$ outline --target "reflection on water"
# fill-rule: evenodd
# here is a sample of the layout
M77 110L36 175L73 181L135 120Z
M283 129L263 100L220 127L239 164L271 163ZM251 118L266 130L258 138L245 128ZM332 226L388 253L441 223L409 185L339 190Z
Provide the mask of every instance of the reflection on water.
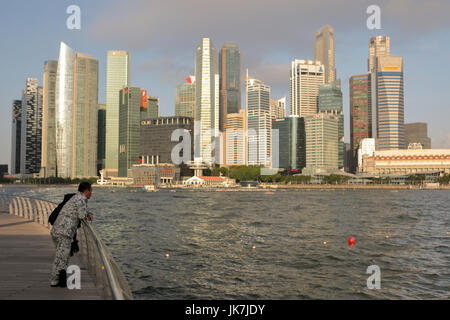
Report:
M397 192L378 190L279 190L270 195L260 192L169 192L145 193L119 189L114 194L103 188L96 188L88 206L95 214L95 225L121 267L137 299L401 299L448 298L450 290L450 208L448 191L401 190ZM70 188L18 188L7 188L7 192L41 198L59 202L63 194L74 190ZM368 266L376 264L381 268L381 290L369 290L366 286ZM355 237L356 245L350 249L346 243L349 236Z

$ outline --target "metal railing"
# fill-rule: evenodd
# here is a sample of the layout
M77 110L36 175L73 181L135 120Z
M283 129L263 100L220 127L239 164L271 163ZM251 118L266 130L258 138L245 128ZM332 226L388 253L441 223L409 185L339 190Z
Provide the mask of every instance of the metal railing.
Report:
M89 222L82 220L81 226L77 232L77 238L79 242L80 252L83 263L87 266L88 272L95 282L96 287L100 290L103 299L126 300L132 300L133 296L127 282L120 269L117 265L108 249L97 232ZM50 229L48 218L53 210L56 208L57 204L49 201L28 197L0 194L0 211L28 219L45 226Z

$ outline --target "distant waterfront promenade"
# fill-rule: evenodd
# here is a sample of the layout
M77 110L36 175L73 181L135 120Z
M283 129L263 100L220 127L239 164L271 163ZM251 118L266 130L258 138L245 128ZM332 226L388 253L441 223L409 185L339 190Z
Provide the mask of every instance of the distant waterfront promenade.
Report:
M267 189L313 189L317 190L324 189L340 189L363 190L450 190L450 185L434 185L430 186L422 185L402 185L370 184L363 185L359 184L293 184L289 185L281 184L264 184L264 183L256 187L243 187L238 185L229 187L217 186L187 186L180 184L176 184L169 186L162 186L161 189L176 190L216 191L267 191ZM66 184L62 185L58 184L0 184L0 194L6 188L10 187L27 188L35 188L39 187L46 188L75 187L78 185ZM95 184L92 187L97 188L114 189L118 188L137 189L143 189L139 186L103 186Z

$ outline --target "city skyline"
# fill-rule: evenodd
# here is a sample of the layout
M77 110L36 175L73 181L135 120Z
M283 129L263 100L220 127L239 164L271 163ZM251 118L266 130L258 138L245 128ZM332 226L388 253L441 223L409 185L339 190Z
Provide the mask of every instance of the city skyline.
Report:
M367 5L361 4L350 10L358 21L351 29L348 22L344 25L342 17L351 15L346 13L339 19L335 17L313 22L307 19L304 23L296 23L298 29L303 29L297 38L301 44L301 48L296 48L283 37L279 39L271 38L274 50L268 51L265 55L255 52L261 49L261 43L248 36L248 31L239 36L233 28L227 36L217 31L217 27L212 28L208 36L217 45L229 41L236 42L240 48L243 60L241 72L248 66L252 74L271 87L274 97L288 95L288 73L290 61L294 59L312 59L314 50L313 37L314 32L326 24L331 25L335 31L336 66L343 83L345 127L345 141L349 142L349 101L348 78L354 74L363 74L367 68L368 50L368 40L374 36L381 35L389 36L391 40L391 55L403 56L405 60L405 123L423 121L428 123L434 148L450 146L444 142L445 137L450 136L444 120L449 111L445 107L445 96L449 94L442 89L446 83L442 77L428 78L436 74L436 66L425 64L414 63L430 55L436 56L435 52L439 49L438 57L447 54L446 45L438 41L440 33L448 28L448 24L438 20L424 31L420 31L420 27L415 26L414 31L419 30L418 36L412 39L403 33L400 27L407 25L406 21L396 22L388 18L398 9L382 2L380 6L383 13L383 28L379 30L368 30L365 25ZM20 98L21 87L15 85L16 81L22 83L26 77L36 77L42 84L43 62L57 58L59 41L65 40L72 47L78 51L85 52L99 59L99 103L105 103L106 59L106 52L111 49L130 50L132 58L132 85L149 88L149 94L159 96L161 100L161 115L174 115L174 100L172 80L179 84L193 71L192 61L193 49L201 35L193 30L192 37L198 40L191 42L190 37L177 44L177 48L184 47L180 56L171 61L155 58L154 52L149 54L149 45L138 45L134 42L124 42L120 37L121 33L105 42L95 43L92 39L92 27L102 21L89 20L91 16L102 17L117 9L117 4L99 15L101 4L89 5L80 3L83 14L83 28L79 31L66 30L64 23L67 17L63 6L55 6L61 13L61 30L44 38L40 47L47 46L41 50L33 50L32 54L19 53L13 61L13 65L22 63L12 80L4 85L1 90L5 90L1 96L3 119L2 127L5 138L2 143L6 153L2 154L0 162L9 163L10 159L11 111L12 100ZM348 32L358 35L352 41L352 53L346 50ZM315 12L321 6L309 4L307 12ZM418 2L412 11L427 10ZM440 74L445 74L446 66L438 66ZM424 34L432 34L431 40L424 41ZM13 13L19 9L13 5L8 4ZM426 114L422 110L423 103L428 103ZM13 44L11 36L7 36L5 40ZM415 90L426 85L428 90ZM286 8L287 4L281 3L280 8ZM277 7L273 14L279 15ZM161 50L170 50L163 45ZM163 83L158 88L156 82ZM167 82L169 76L174 79Z

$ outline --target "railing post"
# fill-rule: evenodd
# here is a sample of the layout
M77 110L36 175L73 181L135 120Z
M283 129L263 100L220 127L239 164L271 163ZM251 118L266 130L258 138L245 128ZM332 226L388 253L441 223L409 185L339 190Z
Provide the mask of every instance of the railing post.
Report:
M7 207L6 202L7 204L6 197L5 195L0 195L0 204L1 208L0 211L6 212L7 211Z
M18 216L18 206L17 201L18 203L17 197L15 197L13 198L14 208L14 212L13 214L17 216Z
M32 206L29 198L26 198L27 208L27 213L29 217L30 220L34 220L35 219L33 213Z
M12 200L13 196L8 196L8 200L9 214L13 215L14 213L13 209L13 205Z

